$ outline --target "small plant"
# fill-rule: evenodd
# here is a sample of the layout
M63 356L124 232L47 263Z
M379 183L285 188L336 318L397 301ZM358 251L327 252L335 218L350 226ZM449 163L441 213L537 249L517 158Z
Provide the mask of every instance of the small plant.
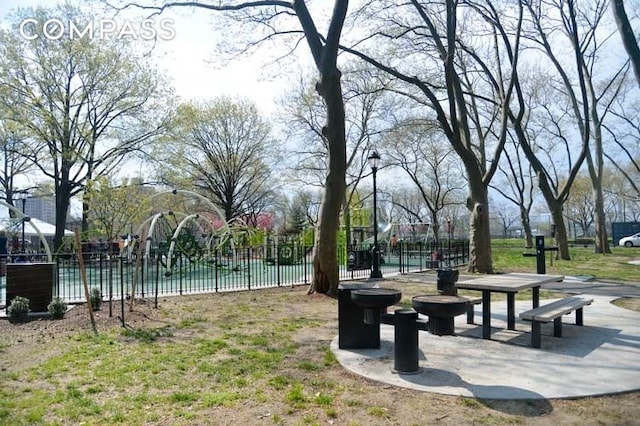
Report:
M99 288L95 287L91 289L90 294L90 301L92 308L93 312L94 311L100 310L100 306L102 302L102 294Z
M67 304L63 300L57 297L51 301L47 307L49 313L53 319L62 319L66 312L67 308Z
M30 309L29 307L30 301L26 297L16 296L11 302L11 304L6 309L6 311L10 321L15 322L21 321L25 320Z

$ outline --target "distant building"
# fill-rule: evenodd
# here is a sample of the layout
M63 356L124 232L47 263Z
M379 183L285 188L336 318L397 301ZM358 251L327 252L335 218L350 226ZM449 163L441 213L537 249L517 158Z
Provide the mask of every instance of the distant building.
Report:
M54 225L56 221L55 196L28 197L24 202L24 212L27 216L36 218ZM70 210L67 214L66 223L71 223L74 221ZM16 207L21 210L22 210L21 200L16 200Z

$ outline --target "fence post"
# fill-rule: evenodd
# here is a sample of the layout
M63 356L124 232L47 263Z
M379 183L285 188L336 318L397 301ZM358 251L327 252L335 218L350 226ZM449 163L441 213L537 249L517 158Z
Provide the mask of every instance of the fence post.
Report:
M158 255L155 263L156 267L156 272L155 277L156 275L155 284L155 294L154 307L158 309L158 303L159 283L159 274L160 270L159 263L160 255Z
M247 277L247 282L248 288L250 291L251 287L251 248L249 247L245 247L245 257L246 261Z
M121 304L121 319L122 327L125 327L126 323L125 322L125 303L124 282L124 267L123 262L121 259L120 278L120 290L121 296L120 294Z
M308 272L307 267L307 255L306 257L307 250L307 246L305 245L303 245L303 259L304 259L303 263L304 265L303 270L304 280L304 284L308 284L307 276Z
M276 273L277 285L279 286L281 285L280 276L280 262L279 264L280 256L280 245L278 242L275 247L276 254L275 259Z

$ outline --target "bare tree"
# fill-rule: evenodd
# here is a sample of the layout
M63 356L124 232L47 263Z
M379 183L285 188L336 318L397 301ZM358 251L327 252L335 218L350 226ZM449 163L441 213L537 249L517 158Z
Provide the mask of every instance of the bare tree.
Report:
M514 224L518 223L519 214L515 212L510 204L495 202L491 203L495 206L494 210L496 218L500 225L502 238L505 239L509 237L509 231L511 231Z
M624 0L611 0L611 6L625 50L626 50L634 70L638 86L640 87L640 48L637 41L632 27L624 6Z
M465 181L462 175L462 168L458 158L445 140L444 136L433 123L424 123L417 120L409 120L398 125L386 135L383 152L388 164L401 169L415 186L427 211L427 222L431 223L435 238L439 241L440 231L441 213L449 206L456 204L463 204Z
M618 172L624 177L627 182L629 187L629 191L625 191L625 197L640 199L640 164L640 103L637 99L629 103L624 96L619 96L616 100L611 112L612 119L602 125L611 140L604 155L613 165Z
M394 212L393 221L400 223L429 223L429 211L426 209L422 195L418 189L414 189L408 190L403 184L403 188L392 188L386 191L389 202L392 206Z
M533 247L533 238L530 220L530 215L534 200L534 179L535 175L530 164L522 156L520 148L516 139L511 138L505 150L504 157L504 164L499 165L499 170L502 177L501 180L491 185L492 188L505 198L517 206L525 238L525 243L526 247Z
M450 0L426 3L412 0L399 6L392 2L378 2L364 14L370 22L371 32L354 47L343 47L349 52L387 73L407 85L406 97L429 109L431 119L436 120L465 167L469 186L467 204L470 214L470 235L471 255L469 271L489 273L493 272L490 235L488 185L496 171L506 138L508 110L517 68L519 39L518 35L522 17L522 6L516 6L514 31L516 35L512 38L492 24L512 15L501 13L490 1L478 2ZM380 54L382 47L402 54L402 58ZM465 8L464 18L459 22L458 8Z
M626 66L611 69L609 63L600 67L600 72L612 69L596 81L598 59L603 53L607 43L601 42L598 32L602 27L607 1L579 1L574 0L565 2L526 2L531 33L527 33L527 39L546 56L557 77L557 83L550 86L557 86L554 97L566 96L568 111L545 109L556 123L562 114L570 113L575 125L573 131L579 134L582 147L563 191L556 196L552 195L549 186L544 183L544 174L540 167L540 163L532 158L536 155L523 143L527 156L541 179L540 187L552 213L558 237L559 257L569 259L568 248L562 214L562 204L567 198L569 189L581 164L582 154L586 160L594 193L596 240L596 252L610 252L607 234L602 185L604 166L604 156L602 134L602 120L609 110L612 101L621 89ZM569 63L565 66L565 45L553 42L557 39L552 34L558 30L562 32L571 47L573 56ZM570 134L565 132L561 137L567 141Z
M377 76L375 70L346 67L343 76L345 111L347 163L346 182L347 191L343 208L343 222L346 229L347 239L351 240L351 228L350 209L360 181L370 173L367 157L386 126L384 118L387 112L384 89L387 83ZM292 177L303 184L324 187L324 175L329 159L328 143L322 133L326 112L321 98L311 90L306 78L302 76L296 89L288 95L282 103L285 111L281 119L286 121L286 130L289 136L302 141L293 146L294 164L291 171Z

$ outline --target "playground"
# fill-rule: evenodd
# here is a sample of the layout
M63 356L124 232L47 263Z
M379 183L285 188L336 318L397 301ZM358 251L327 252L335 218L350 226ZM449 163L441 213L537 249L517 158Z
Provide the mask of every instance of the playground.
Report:
M125 235L102 238L76 235L66 230L67 244L55 254L50 246L52 232L42 222L28 217L14 207L6 205L16 216L4 227L14 240L22 230L31 238L30 244L41 249L20 250L26 246L14 248L7 258L8 273L0 273L0 309L8 306L7 295L14 297L26 288L42 287L44 293L35 297L49 300L58 297L70 304L85 301L85 283L91 289L97 289L105 301L111 302L133 297L157 300L159 296L232 291L249 289L310 284L312 277L312 253L315 232L312 228L300 230L297 234L278 235L263 228L250 226L241 219L225 220L224 215L210 200L192 191L178 189L153 194L141 204L155 206L151 213ZM466 241L437 241L429 224L406 224L394 223L383 226L378 235L379 267L384 275L462 265L468 261L469 249ZM368 227L360 227L358 233L362 242L348 241L347 231L343 229L338 233L338 257L340 280L367 278L372 268L373 238L367 234ZM35 269L50 268L45 275ZM20 269L20 283L13 278Z

